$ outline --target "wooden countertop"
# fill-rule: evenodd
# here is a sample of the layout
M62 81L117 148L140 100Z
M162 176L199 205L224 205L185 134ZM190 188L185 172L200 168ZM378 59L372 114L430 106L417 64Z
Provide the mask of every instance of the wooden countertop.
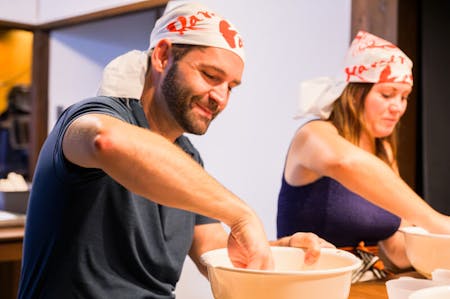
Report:
M17 291L19 283L20 273L21 269L22 247L24 232L24 225L19 225L16 223L10 223L2 222L0 225L0 298L5 299L13 299L17 298Z
M0 227L0 262L20 261L22 256L22 244L24 233L24 226L14 226L10 227Z
M388 299L387 291L386 290L385 281L376 281L372 282L363 282L354 284L351 286L350 293L348 299Z
M22 226L18 226L14 227L0 227L0 243L9 242L14 240L18 240L22 241L24 234L24 227Z

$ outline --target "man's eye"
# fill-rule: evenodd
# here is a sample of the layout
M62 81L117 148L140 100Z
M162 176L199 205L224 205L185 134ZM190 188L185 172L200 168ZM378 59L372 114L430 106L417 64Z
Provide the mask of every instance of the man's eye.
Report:
M208 78L214 80L215 78L216 77L207 72L203 72L204 75Z

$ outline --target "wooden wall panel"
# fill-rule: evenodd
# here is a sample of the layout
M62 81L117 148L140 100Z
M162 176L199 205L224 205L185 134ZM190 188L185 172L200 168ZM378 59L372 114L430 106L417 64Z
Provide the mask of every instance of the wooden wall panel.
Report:
M450 61L450 0L420 0L421 37L420 44L421 83L422 87L421 95L423 99L420 111L423 118L422 124L423 139L424 193L427 200L433 207L446 215L450 215L450 186L448 177L450 172L450 143L449 134L450 120L449 116L450 104L448 93Z
M351 30L352 36L356 35L357 31L361 29L369 32L395 43L397 39L398 9L398 4L399 0L353 0L352 3Z
M396 44L410 57L414 64L413 70L416 83L419 75L419 66L417 54L418 26L418 6L416 0L352 0L351 29L351 33L354 37L358 30L364 30L379 36ZM398 159L401 177L419 194L422 194L421 171L421 162L420 129L418 125L420 118L417 112L418 102L418 92L420 89L420 84L416 84L409 99L407 110L401 121L400 126L399 154Z
M34 30L33 52L32 75L32 86L31 90L32 104L32 115L30 127L30 175L33 175L39 152L42 145L47 135L48 130L47 126L48 110L48 79L49 57L49 31L41 30Z

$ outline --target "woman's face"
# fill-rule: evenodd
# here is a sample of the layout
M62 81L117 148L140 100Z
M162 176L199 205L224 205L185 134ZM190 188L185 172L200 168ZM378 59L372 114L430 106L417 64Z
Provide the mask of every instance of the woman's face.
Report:
M365 100L364 113L364 120L367 128L374 138L380 138L388 136L393 132L396 125L405 111L407 106L407 99L412 89L411 85L403 83L390 83L377 83L373 85Z

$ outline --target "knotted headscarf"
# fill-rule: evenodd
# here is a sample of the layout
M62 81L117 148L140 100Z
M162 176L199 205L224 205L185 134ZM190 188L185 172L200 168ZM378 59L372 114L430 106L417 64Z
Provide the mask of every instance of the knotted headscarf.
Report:
M157 20L151 33L149 47L147 51L132 50L118 57L110 62L104 69L101 83L97 95L134 98L140 99L143 89L147 67L147 63L148 55L161 39L169 39L174 44L184 44L217 47L231 51L245 61L245 56L242 37L231 23L208 8L198 3L186 2L177 5L176 0L168 3L167 10L162 17Z
M232 51L245 61L245 57L242 38L236 29L230 22L204 6L197 3L188 2L177 6L165 13L156 23L150 37L150 41L149 50L153 49L160 40L167 39L176 44L184 44L208 46L221 48Z
M346 56L341 70L335 78L327 77L322 77L302 82L300 85L300 95L298 109L295 118L316 118L327 119L331 113L334 101L338 99L349 82L361 82L374 83L393 82L413 84L412 68L413 64L411 60L395 45L370 33L363 31L359 31L351 44Z

